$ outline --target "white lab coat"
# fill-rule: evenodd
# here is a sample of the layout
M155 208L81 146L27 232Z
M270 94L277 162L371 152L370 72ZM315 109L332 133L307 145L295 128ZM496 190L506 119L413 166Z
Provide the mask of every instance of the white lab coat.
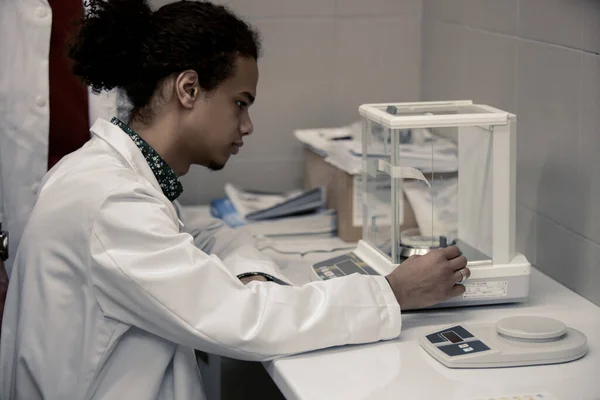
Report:
M52 17L52 11L46 0L0 0L0 221L10 237L10 257L5 264L9 274L20 237L32 208L42 179L47 170L49 121L49 52ZM94 122L97 117L109 118L115 115L117 97L115 93L96 95L90 93L89 100L90 121Z
M17 253L7 298L0 347L0 396L3 400L20 399L120 399L137 400L160 399L181 400L204 398L203 386L194 355L193 349L240 359L260 361L288 354L337 345L368 342L399 336L401 325L400 309L385 278L357 275L295 287L266 282L252 282L245 286L235 277L242 272L261 271L278 276L276 265L251 246L241 246L237 252L220 247L228 256L222 260L199 249L178 218L175 207L163 194L146 161L131 139L116 126L104 120L98 120L92 129L93 138L81 149L63 159L46 177ZM218 247L213 240L204 240L202 246Z

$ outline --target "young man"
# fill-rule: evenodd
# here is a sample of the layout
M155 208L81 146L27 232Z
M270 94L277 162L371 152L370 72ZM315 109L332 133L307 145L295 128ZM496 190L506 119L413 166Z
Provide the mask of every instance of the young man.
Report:
M400 310L431 305L463 293L464 287L458 283L468 276L466 261L455 246L409 260L386 277L356 275L297 287L285 285L274 264L251 246L242 246L222 259L199 249L181 224L173 203L182 190L178 177L186 173L193 163L218 171L239 150L253 129L248 110L256 97L259 46L256 33L226 9L206 2L176 2L152 12L143 0L91 0L91 10L71 51L75 73L97 90L120 88L127 94L133 107L130 121L99 119L92 128L93 137L84 147L63 159L45 178L15 260L6 306L0 353L0 397L8 399L76 398L177 399L203 398L202 381L195 363L194 349L245 360L261 360L330 346L390 339L399 335L401 324ZM245 276L258 276L267 282L240 283Z

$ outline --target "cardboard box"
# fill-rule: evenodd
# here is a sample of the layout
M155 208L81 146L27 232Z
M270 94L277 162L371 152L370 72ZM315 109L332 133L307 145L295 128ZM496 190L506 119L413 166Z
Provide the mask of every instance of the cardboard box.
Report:
M353 200L354 188L354 177L326 162L323 157L317 154L308 148L304 148L304 188L308 189L323 185L326 189L327 199L327 207L337 211L337 222L338 236L343 240L349 242L356 242L362 238L362 226L354 226L353 222L354 216ZM404 197L404 220L403 229L417 226L414 214L405 195Z

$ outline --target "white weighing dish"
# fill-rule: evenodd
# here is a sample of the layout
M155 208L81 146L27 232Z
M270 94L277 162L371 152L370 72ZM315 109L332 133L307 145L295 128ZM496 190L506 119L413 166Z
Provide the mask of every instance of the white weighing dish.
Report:
M560 363L576 360L584 356L587 351L587 339L585 335L561 322L550 318L530 316L507 317L494 324L471 324L459 325L440 330L421 337L420 344L428 353L444 365L450 368L486 368L524 366Z

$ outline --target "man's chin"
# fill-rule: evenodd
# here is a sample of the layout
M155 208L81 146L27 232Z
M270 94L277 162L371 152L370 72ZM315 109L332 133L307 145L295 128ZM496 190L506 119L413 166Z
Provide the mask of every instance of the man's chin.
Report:
M223 163L211 162L207 165L207 168L213 171L217 171L221 170L225 167L226 163L227 162Z

